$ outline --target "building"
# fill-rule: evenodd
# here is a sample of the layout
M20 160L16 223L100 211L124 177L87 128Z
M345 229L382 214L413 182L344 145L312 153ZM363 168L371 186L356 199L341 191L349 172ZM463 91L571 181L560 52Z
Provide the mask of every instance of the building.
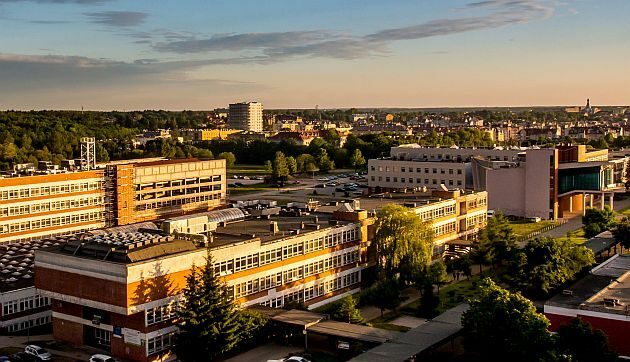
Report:
M41 248L60 245L51 241L39 241L25 242L0 245L0 335L19 333L30 333L30 328L35 330L43 328L51 323L52 313L50 309L51 299L41 295L39 291L34 287L33 271L34 251Z
M390 157L368 160L368 185L371 191L379 192L403 189L411 189L425 187L431 189L441 189L440 184L451 188L470 189L474 188L471 160L475 157L480 157L488 160L514 161L522 150L447 148L425 148L413 143L391 148Z
M58 234L77 233L93 229L105 227L105 203L104 178L102 170L51 173L28 176L15 175L14 177L0 178L0 243L17 242L40 238Z
M111 165L107 167L106 173L108 196L109 217L108 226L123 225L152 220L165 217L203 211L207 211L225 204L226 200L226 165L225 160L209 160L183 159L116 165Z
M593 329L600 329L608 336L608 340L612 348L616 350L621 356L630 357L630 316L628 306L630 302L630 256L617 254L590 271L590 273L546 302L544 306L544 313L551 323L550 330L557 331L560 326L568 324L574 318L579 318L592 325Z
M312 309L360 290L365 270L374 264L373 252L369 249L375 214L366 210L392 202L404 204L425 220L431 221L435 232L434 252L439 257L453 241L457 245L464 239L470 238L486 223L486 193L437 192L430 196L411 196L389 200L365 199L335 206L320 206L316 203L290 203L281 208L273 202L252 201L236 203L235 207L168 219L163 222L162 230L138 229L131 231L63 237L59 246L35 252L35 286L47 297L52 299L54 339L77 345L90 345L102 348L115 357L137 361L152 361L171 357L169 350L176 332L176 313L185 279L193 265L204 265L208 251L212 254L214 271L224 279L235 300L243 307L260 305L277 308L289 302L300 302Z
M213 160L181 159L177 160L165 160L113 162L105 166L105 170L100 170L69 172L64 170L44 171L40 174L23 176L16 174L0 179L0 243L11 243L44 238L56 235L74 234L101 228L134 223L175 215L212 210L224 204L226 200L226 171L225 160Z
M182 132L186 137L188 139L194 142L199 142L215 140L227 140L229 135L236 133L242 132L241 130L220 128L218 129L195 129L183 130Z
M233 129L257 132L263 132L263 107L262 103L254 102L242 102L242 103L229 104L229 114L228 125Z
M294 132L286 131L282 131L268 138L269 141L278 143L283 142L293 142L299 145L308 146L316 138L320 137L320 131L309 131L311 132L303 131L298 131Z

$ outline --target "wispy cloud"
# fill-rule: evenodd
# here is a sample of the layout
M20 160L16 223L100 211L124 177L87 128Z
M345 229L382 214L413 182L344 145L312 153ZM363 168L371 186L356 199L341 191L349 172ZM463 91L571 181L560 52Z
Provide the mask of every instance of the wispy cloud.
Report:
M115 27L130 27L142 24L145 20L148 14L143 12L127 11L105 11L103 12L89 12L84 14L94 23Z
M0 4L7 3L30 2L40 3L57 4L76 4L93 5L105 3L112 0L0 0Z
M218 34L208 37L193 35L179 39L167 39L152 43L153 50L178 54L207 53L226 51L238 52L243 51L259 51L260 55L246 58L253 62L271 63L289 60L296 57L317 57L343 59L354 59L386 54L389 45L398 41L419 39L457 34L524 23L547 18L553 14L555 2L544 0L489 0L469 3L463 10L481 15L437 19L411 26L387 29L361 36L322 30L260 33Z

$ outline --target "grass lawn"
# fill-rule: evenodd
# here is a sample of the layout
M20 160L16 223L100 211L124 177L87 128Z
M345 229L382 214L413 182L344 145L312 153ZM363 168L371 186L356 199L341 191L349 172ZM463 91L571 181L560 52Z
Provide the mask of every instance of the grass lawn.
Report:
M624 209L620 211L619 210L619 214L626 216L630 216L630 208L626 208L628 209Z
M389 323L402 315L399 309L387 312L381 317L376 318L369 321L369 323L372 327L389 330L403 332L410 330L410 327L400 326Z
M228 186L229 191L229 195L238 195L250 193L259 192L270 191L275 189L277 188L272 188L267 185L261 184L254 184L250 186L247 185L242 187L230 187Z
M552 221L529 222L529 221L520 220L518 221L510 221L510 225L513 231L516 236L525 236L533 232L538 231L548 226L556 224Z
M581 228L567 233L567 236L558 238L555 239L560 240L570 240L574 243L577 244L581 244L586 243L587 239L584 235L584 230Z

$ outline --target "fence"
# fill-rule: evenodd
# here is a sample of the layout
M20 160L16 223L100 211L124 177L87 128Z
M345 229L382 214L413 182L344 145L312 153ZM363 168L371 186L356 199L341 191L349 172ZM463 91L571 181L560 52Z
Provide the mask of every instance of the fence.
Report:
M517 237L517 242L521 242L530 240L548 231L567 223L567 219L559 219L552 224L545 227L539 230L535 231L532 232L526 235Z

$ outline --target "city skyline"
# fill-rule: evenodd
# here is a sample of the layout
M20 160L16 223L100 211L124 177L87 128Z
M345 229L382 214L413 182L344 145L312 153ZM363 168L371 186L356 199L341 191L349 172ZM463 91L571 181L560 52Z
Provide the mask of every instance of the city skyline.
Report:
M626 38L630 26L624 19L630 4L620 0L601 3L594 1L497 0L479 1L401 1L386 3L371 1L272 2L264 5L251 1L234 1L227 3L209 3L198 1L156 4L146 1L73 0L0 0L0 23L6 31L0 34L0 109L88 109L92 110L181 109L209 109L244 100L258 100L268 108L410 107L441 107L582 105L588 96L594 105L624 105L630 97L626 60L630 54L630 45Z

